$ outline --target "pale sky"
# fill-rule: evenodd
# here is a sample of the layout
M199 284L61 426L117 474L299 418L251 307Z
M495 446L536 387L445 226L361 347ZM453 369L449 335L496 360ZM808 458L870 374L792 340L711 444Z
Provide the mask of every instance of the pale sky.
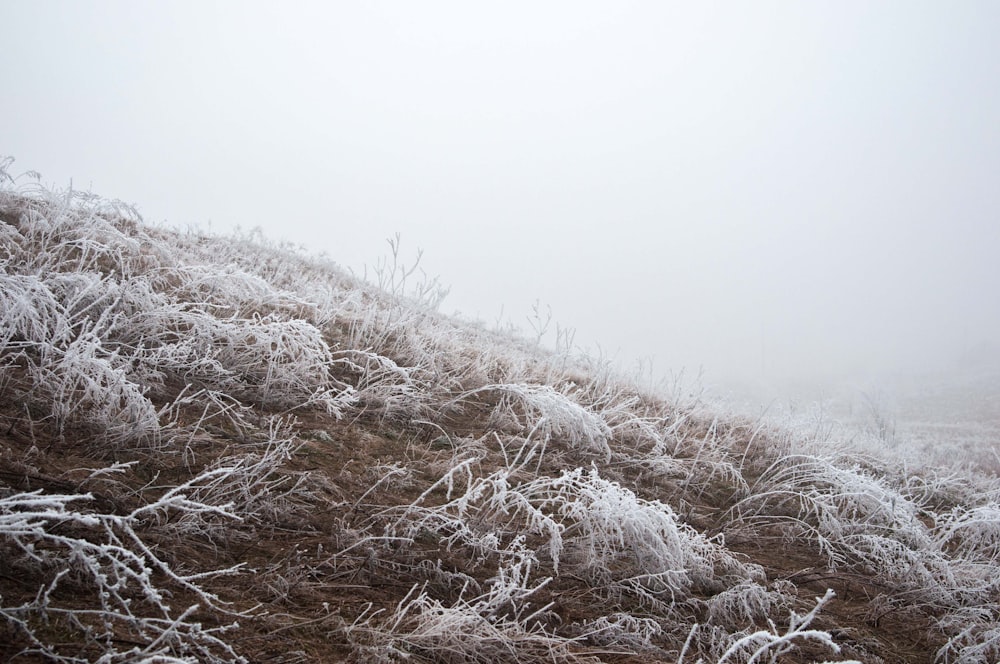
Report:
M357 271L387 253L386 238L400 232L405 256L424 248L423 268L452 287L442 309L493 322L501 312L520 327L536 299L552 308L554 320L577 330L576 342L629 363L652 356L659 371L704 368L709 380L800 378L947 367L966 349L996 340L1000 326L1000 2L371 2L337 3L32 1L0 0L0 152L17 158L13 171L39 170L48 184L81 188L134 203L149 222L227 229L260 227L267 237L303 245Z

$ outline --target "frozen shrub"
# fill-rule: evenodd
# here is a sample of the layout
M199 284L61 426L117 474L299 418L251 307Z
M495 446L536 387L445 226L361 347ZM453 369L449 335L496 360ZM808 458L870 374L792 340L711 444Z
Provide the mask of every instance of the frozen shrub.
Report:
M62 309L58 301L42 279L34 275L10 274L4 271L0 273L0 352L7 354L14 349L37 349L42 345L51 343L64 328L64 317Z
M277 314L290 318L304 318L315 311L315 306L289 292L277 289L265 279L230 265L209 264L177 266L154 277L174 301L196 303L221 318L251 318L255 315Z
M40 364L32 369L33 383L26 398L42 409L47 409L61 435L65 435L68 428L84 427L99 441L114 450L139 443L154 444L159 428L157 413L141 387L129 380L126 360L116 351L109 352L93 334L83 334L71 342L61 351L51 350Z
M946 664L958 663L965 664L993 664L1000 660L1000 619L994 606L990 609L969 609L952 612L939 621L939 627L951 636L945 645L940 648L936 655L937 660Z
M705 601L709 623L724 625L755 623L770 615L778 608L787 608L793 600L795 587L790 583L780 584L770 589L753 580L745 580L713 596Z
M611 429L601 417L575 401L570 387L560 391L548 385L512 384L491 384L464 393L452 400L451 404L472 400L476 397L497 397L497 402L491 417L492 425L501 428L514 427L519 430L546 440L555 438L564 441L570 445L601 454L609 461L611 454L609 443Z
M1000 561L1000 504L993 502L971 508L958 507L941 516L938 522L935 535L941 546L955 555L974 560L995 563Z
M145 237L138 227L139 216L132 207L118 201L110 201L91 194L70 190L58 194L39 188L31 195L12 196L0 212L13 219L26 249L44 246L45 252L24 251L20 256L25 272L40 272L52 267L64 272L94 271L109 274L113 272L126 276L154 269L158 264L158 258L143 241Z
M564 471L558 478L544 477L516 484L505 469L483 477L474 477L469 460L437 484L448 487L449 501L437 507L420 506L431 490L402 512L391 533L415 533L428 528L449 534L448 542L482 543L482 532L495 538L510 540L523 533L540 539L541 548L557 574L566 567L613 593L635 594L662 603L685 599L692 585L726 585L761 576L759 568L739 563L730 553L680 521L670 507L657 501L646 501L617 484L600 477L596 470ZM450 499L457 479L464 479L465 491Z
M427 400L427 384L416 377L418 370L399 366L394 360L371 351L353 350L341 350L334 353L334 362L341 379L351 386L353 396L363 411L372 411L383 416L399 418L415 417L420 415Z
M834 459L817 456L789 455L774 462L749 489L750 495L732 507L734 525L751 524L784 523L795 533L806 536L818 544L834 564L846 562L845 555L850 551L867 558L856 538L874 536L890 537L905 547L915 549L933 549L927 528L918 518L919 508L884 482L857 466L842 469ZM881 569L891 569L891 561L872 560Z
M150 309L130 318L127 327L117 331L119 340L135 348L139 367L150 367L166 378L224 392L234 397L264 404L272 410L292 409L307 404L324 405L336 414L344 403L340 396L344 386L336 382L329 373L333 358L320 332L303 320L281 320L273 316L248 319L218 318L207 312L180 304Z
M22 655L36 655L55 662L79 662L83 652L99 662L197 661L215 663L244 661L219 637L233 625L205 629L192 618L199 604L177 613L167 601L175 590L187 590L203 608L225 610L220 599L200 586L200 579L237 572L237 568L185 576L175 572L137 535L135 527L153 513L172 510L189 511L213 509L170 496L123 516L82 511L77 507L92 500L89 495L42 495L39 491L0 497L0 548L6 564L28 578L43 576L37 595L16 605L0 597L0 618L24 646ZM51 641L51 628L74 636L79 642L69 646ZM73 592L62 592L65 585Z
M840 467L834 459L801 455L778 460L759 478L750 495L733 507L735 528L779 526L788 538L809 541L826 555L831 566L850 566L881 581L909 603L917 602L949 612L996 601L1000 582L990 570L995 563L992 507L954 510L943 516L933 531L920 518L922 509L879 478L858 466Z
M485 592L471 597L461 596L451 604L432 597L421 586L414 586L406 597L387 616L363 615L344 629L364 661L390 662L408 660L415 655L422 660L455 663L478 663L534 661L569 662L588 661L570 650L573 640L551 634L544 627L544 619L550 606L532 607L528 598L546 584L547 580L533 586L527 586L530 565L523 561L509 568L502 567Z
M670 431L665 414L650 408L636 389L628 387L626 383L614 379L609 373L610 369L602 369L597 377L576 388L575 398L603 420L617 446L628 444L632 447L642 447L654 454L661 454L665 451L666 439ZM571 382L566 386L572 390L577 383Z
M289 519L311 495L304 483L304 476L283 472L282 467L291 457L298 446L283 428L280 421L272 421L267 440L235 454L219 458L195 477L169 490L160 501L168 497L180 499L191 505L199 505L203 508L176 511L167 518L156 518L156 531L175 537L201 537L218 542L230 542L238 538L234 531L237 524L247 528L262 528L270 524L287 524ZM243 534L242 539L254 536Z
M627 559L626 569L649 576L649 581L662 586L671 592L687 590L691 574L711 576L711 563L704 555L713 547L691 529L681 524L671 508L657 501L645 501L620 485L601 478L595 468L586 473L580 468L565 472L558 478L540 478L526 483L518 489L535 508L548 515L563 527L564 548L571 548L574 565L596 578L608 578L622 558Z
M641 650L655 648L655 641L662 636L663 630L659 621L651 618L639 617L626 613L615 612L583 623L574 623L569 630L577 638L594 645Z
M825 646L836 654L841 650L828 632L808 628L818 613L834 596L833 590L828 590L823 598L817 598L816 606L802 617L793 611L787 629L782 635L772 622L770 630L760 630L742 637L735 641L718 660L718 664L730 662L739 662L747 664L754 664L758 662L778 662L780 657L796 648L799 641L814 641Z

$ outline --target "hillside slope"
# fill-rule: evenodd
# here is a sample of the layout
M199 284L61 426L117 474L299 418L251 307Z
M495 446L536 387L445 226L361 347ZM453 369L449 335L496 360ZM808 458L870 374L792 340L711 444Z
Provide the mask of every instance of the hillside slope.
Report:
M407 284L403 265L386 264L381 288L359 281L333 264L250 237L215 237L149 227L127 205L80 192L52 191L10 173L10 160L0 166L0 660L14 662L764 662L773 661L996 662L1000 656L1000 486L993 477L910 472L879 458L714 411L694 398L642 389L593 359L546 351L519 338L437 313L434 284Z

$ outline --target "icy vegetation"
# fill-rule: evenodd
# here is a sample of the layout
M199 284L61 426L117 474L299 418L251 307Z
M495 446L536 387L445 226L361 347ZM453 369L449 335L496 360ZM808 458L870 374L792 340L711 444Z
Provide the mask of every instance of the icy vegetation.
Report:
M724 412L679 389L642 388L601 361L452 317L437 312L444 291L401 262L398 239L371 283L349 275L334 264L250 235L224 237L152 228L130 206L89 194L44 189L31 174L16 176L8 159L0 167L0 658L12 662L630 662L997 662L1000 654L1000 484L990 470L910 470L897 455Z

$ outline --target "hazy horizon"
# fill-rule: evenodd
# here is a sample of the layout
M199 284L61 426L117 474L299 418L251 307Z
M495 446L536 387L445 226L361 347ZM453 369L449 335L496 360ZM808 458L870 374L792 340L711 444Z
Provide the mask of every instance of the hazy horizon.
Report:
M1 73L0 152L17 158L12 171L38 170L45 181L134 202L148 222L230 229L260 227L266 237L304 246L358 272L388 253L385 238L401 233L404 261L424 249L422 267L452 289L442 308L492 323L501 313L523 329L535 301L552 309L553 322L576 329L576 343L628 364L649 357L658 373L704 370L711 382L744 383L839 380L887 373L945 370L979 350L996 356L1000 309L994 290L1000 282L1000 44L993 34L1000 6L991 2L718 3L297 3L288 8L249 2L45 2L0 4L0 31L8 64Z

